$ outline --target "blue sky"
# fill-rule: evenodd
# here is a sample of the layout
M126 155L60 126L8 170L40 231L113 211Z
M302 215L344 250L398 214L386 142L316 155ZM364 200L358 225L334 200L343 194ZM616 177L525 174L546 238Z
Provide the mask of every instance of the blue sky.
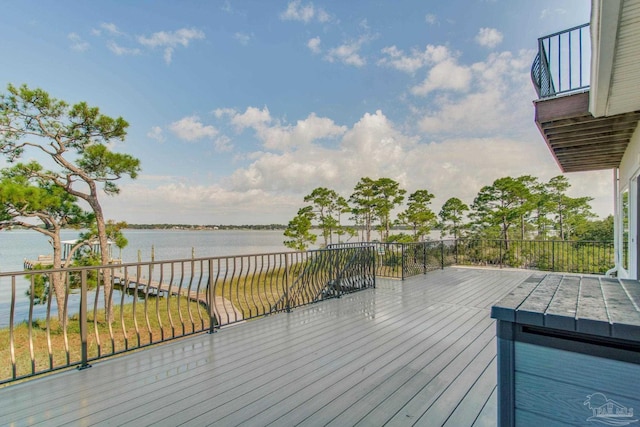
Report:
M127 139L112 148L141 158L142 172L136 181L121 181L122 194L102 201L108 218L136 223L234 224L288 222L314 187L329 187L348 197L360 177L391 177L410 192L425 188L435 194L434 211L452 196L470 203L481 187L500 177L532 174L546 180L560 173L533 121L533 93L529 71L538 37L589 21L589 0L345 1L133 1L92 2L64 1L5 1L0 19L0 53L5 60L0 70L0 83L39 87L68 102L86 101L112 116L123 116L130 124ZM573 195L594 197L593 207L600 216L611 213L611 171L569 174Z

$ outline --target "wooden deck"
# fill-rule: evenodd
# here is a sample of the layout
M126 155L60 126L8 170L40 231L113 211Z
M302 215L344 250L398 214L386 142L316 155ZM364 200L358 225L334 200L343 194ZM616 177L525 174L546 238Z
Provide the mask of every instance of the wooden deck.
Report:
M490 317L490 306L535 272L447 268L402 281L378 280L376 289L363 291L303 308L226 328L211 335L204 334L95 363L91 369L62 372L0 389L0 425L181 425L260 426L321 425L344 426L357 425L496 426L496 334L494 321Z

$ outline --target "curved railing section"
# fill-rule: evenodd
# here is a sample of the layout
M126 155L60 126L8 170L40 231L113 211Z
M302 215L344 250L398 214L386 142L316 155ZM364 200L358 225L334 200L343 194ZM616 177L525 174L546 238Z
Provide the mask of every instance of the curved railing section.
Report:
M287 310L375 286L374 261L371 247L187 259L61 269L41 269L0 274L0 384L68 367L88 367L92 361L128 351L198 333L213 332L220 327Z
M589 23L542 37L538 39L538 51L531 68L531 78L537 94L540 99L551 97L572 92L585 90L589 88L590 74L591 44L589 30Z
M369 288L375 287L375 279L373 250L371 246L364 245L355 247L327 249L310 252L310 256L303 261L286 267L289 272L287 276L293 279L281 297L271 307L270 312L288 311L293 307L297 307L321 301L325 299L339 297L345 294Z

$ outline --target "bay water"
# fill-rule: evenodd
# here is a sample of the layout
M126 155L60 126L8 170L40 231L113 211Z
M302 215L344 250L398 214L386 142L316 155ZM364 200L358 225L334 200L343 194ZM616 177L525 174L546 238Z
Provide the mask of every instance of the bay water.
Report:
M132 229L123 231L129 244L121 251L117 248L113 247L113 258L121 258L123 262L150 262L153 254L154 261L191 258L193 254L196 258L206 257L253 254L289 251L283 244L285 237L282 230L200 230L154 229L146 230ZM30 230L2 230L0 234L0 272L22 271L24 259L37 259L38 255L52 255L52 249L47 237L40 233ZM75 230L63 230L61 236L63 240L77 239L79 232Z
M123 249L113 248L113 257L122 259L124 263L140 261L144 262L182 259L242 255L291 251L282 244L285 239L282 230L189 230L169 229L133 230L123 230L129 244ZM23 271L24 259L36 260L39 255L52 255L52 248L46 235L30 230L2 230L0 234L0 273ZM15 321L27 320L29 311L29 298L25 295L29 280L19 279L16 284ZM8 325L12 291L10 278L0 278L0 328ZM73 240L78 238L79 230L63 230L61 236L63 240ZM34 306L34 318L43 318L46 313L46 305ZM74 292L69 301L70 307L77 307L78 294Z

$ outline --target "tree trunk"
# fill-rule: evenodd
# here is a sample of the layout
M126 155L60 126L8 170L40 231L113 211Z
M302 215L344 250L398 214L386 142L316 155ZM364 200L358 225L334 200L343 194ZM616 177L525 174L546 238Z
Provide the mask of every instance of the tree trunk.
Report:
M371 219L369 215L367 213L365 220L366 242L370 242L371 240Z
M90 197L88 201L95 214L99 242L101 263L105 267L109 265L110 259L109 248L105 221L102 209L95 193L95 183L91 188L92 197ZM104 297L105 321L110 324L113 320L112 289L111 271L107 268L102 268L102 281ZM98 283L100 283L100 278L98 274Z
M385 221L385 236L384 241L387 242L389 238L390 230L390 221L388 217L387 217Z
M66 288L65 284L66 280L66 274L62 272L52 273L50 277L51 282L50 284L51 288L50 291L53 292L55 297L58 311L58 319L63 330L66 326L67 316L67 311L65 302L66 298ZM50 235L52 240L53 252L53 269L62 269L62 262L61 258L62 248L59 229Z

